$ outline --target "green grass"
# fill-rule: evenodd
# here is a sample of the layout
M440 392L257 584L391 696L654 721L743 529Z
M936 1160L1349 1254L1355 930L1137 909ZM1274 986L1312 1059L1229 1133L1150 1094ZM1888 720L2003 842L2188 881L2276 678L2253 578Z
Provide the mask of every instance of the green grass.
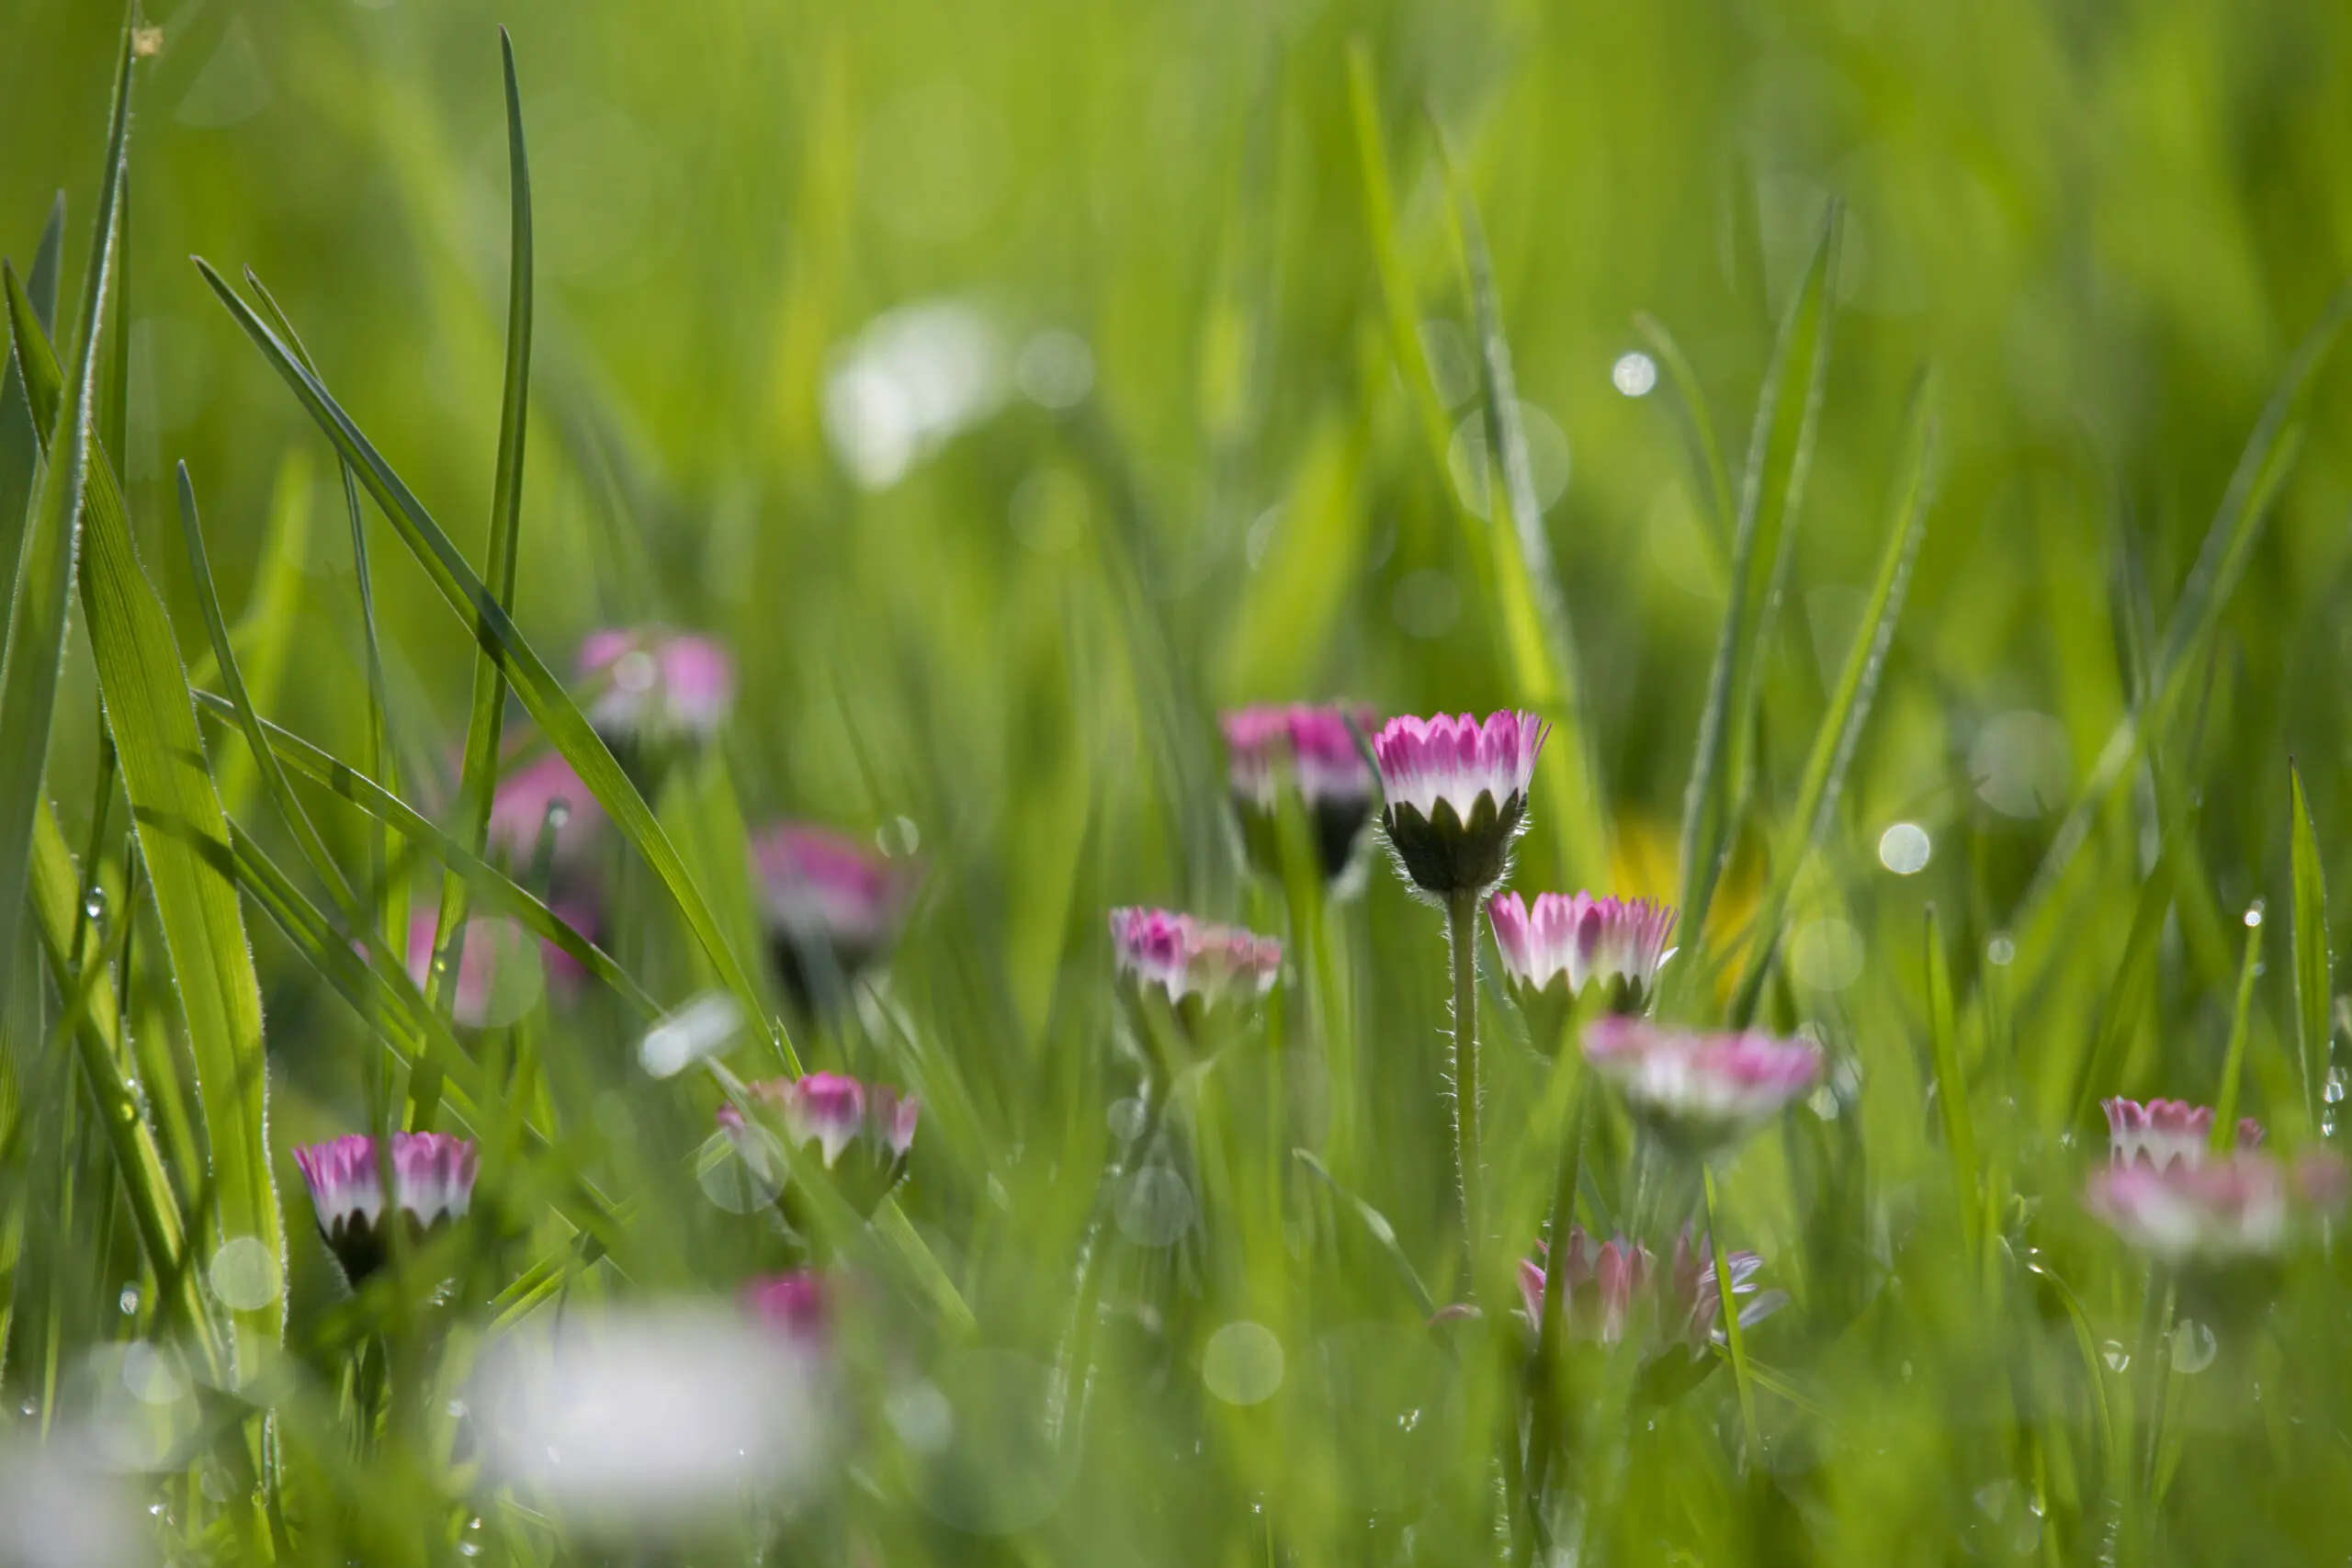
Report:
M2337 1141L2342 1089L2326 895L2352 854L2346 277L2352 276L2352 17L2318 5L1668 1L1653 6L696 5L187 2L160 17L23 0L0 12L0 251L12 258L0 434L0 553L15 561L0 682L0 1529L99 1475L149 1556L175 1562L1039 1563L2335 1562L2351 1551L2352 1265L2327 1236L2223 1282L2154 1272L2082 1208L2111 1093L2232 1106L2290 1156ZM1818 1039L1825 1087L1687 1183L1647 1165L1622 1106L1533 1043L1480 948L1484 1246L1464 1248L1454 1165L1446 925L1376 856L1361 894L1329 897L1293 811L1280 877L1247 863L1224 786L1220 707L1346 696L1389 715L1529 706L1554 722L1511 886L1671 898L1687 907L1663 1010ZM821 1400L750 1348L707 1418L637 1433L664 1453L727 1430L724 1392L830 1445L799 1486L625 1533L498 1448L490 1394L503 1357L623 1307L732 1314L744 1281L816 1258L842 1302ZM1679 1203L1790 1302L1687 1369L1521 1334L1510 1269L1556 1213L1603 1234ZM787 815L832 824L917 870L902 935L845 1014L796 1011L763 937L746 833ZM788 1223L762 1205L713 1117L752 1082L807 1066L921 1091L909 1179L870 1218L795 1153ZM464 1132L482 1151L473 1210L355 1293L317 1236L292 1145L401 1124ZM722 638L741 676L728 728L665 771L624 766L590 726L572 651L594 627L663 622ZM1133 1015L1114 989L1106 908L1160 903L1282 936L1290 960L1261 1011L1210 1036ZM952 430L855 428L843 368L925 300L978 321L992 379ZM607 814L594 922L485 834L492 764L553 748ZM512 918L589 972L491 1029L458 1021L449 971L408 972L409 912ZM657 1078L638 1054L657 1018L717 991L747 1023L707 1065Z

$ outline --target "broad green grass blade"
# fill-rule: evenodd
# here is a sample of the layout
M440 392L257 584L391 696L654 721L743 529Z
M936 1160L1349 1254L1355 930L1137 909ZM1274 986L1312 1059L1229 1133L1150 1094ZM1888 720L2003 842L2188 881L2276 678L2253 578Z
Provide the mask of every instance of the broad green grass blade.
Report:
M246 1369L254 1348L276 1341L283 1325L283 1252L279 1213L266 1141L266 1079L259 990L232 878L226 819L211 784L191 697L168 617L137 560L120 491L103 451L91 443L80 566L81 595L106 714L187 1032L206 1124L219 1243L251 1261L234 1268L253 1287L233 1316L238 1367ZM28 363L55 361L44 339L19 339Z
M92 400L106 292L114 269L117 209L126 161L132 52L127 20L115 81L112 116L90 254L76 316L70 378L57 369L29 299L10 269L5 279L17 359L34 429L50 460L40 471L16 568L5 655L0 655L0 954L15 955L26 890L32 824L41 788L65 637L67 611L94 413Z
M1956 1015L1947 953L1935 906L1930 904L1926 912L1926 968L1930 1052L1964 1247L1973 1263L1977 1256L1977 1229L1979 1170L1968 1086L1959 1060Z
M1925 377L1914 389L1894 510L1861 625L1815 735L1788 829L1756 918L1757 937L1748 946L1746 968L1730 1012L1733 1027L1744 1027L1752 1018L1775 954L1781 919L1804 865L1827 831L1845 776L1867 720L1904 602L1931 502L1936 461L1932 389Z
M2233 1012L2233 1020L2210 1138L2210 1148L2217 1155L2226 1155L2235 1145L2244 1067L2250 1032L2255 985L2260 967L2264 921L2258 906L2248 912L2244 959Z
M532 328L533 246L530 181L512 39L503 28L500 29L510 166L510 282L503 396L485 577L501 610L512 615L518 562L517 543L526 431ZM502 660L485 639L476 659L455 837L479 857L485 849L492 798L497 785L507 682ZM469 882L453 869L444 875L427 986L427 998L446 1011L453 1005ZM430 1126L439 1087L429 1073L411 1077L408 1122L413 1130Z
M1609 863L1610 830L1589 735L1579 660L1535 488L1492 264L1476 203L1449 159L1445 163L1471 303L1482 375L1487 450L1498 460L1503 484L1489 487L1494 526L1487 531L1516 689L1522 700L1554 723L1540 765L1548 798L1540 805L1544 818L1563 824L1556 841L1563 885L1571 887L1605 877ZM1507 526L1516 548L1500 533Z
M36 819L28 897L51 975L61 997L80 994L74 1035L88 1086L100 1114L136 1231L156 1280L178 1284L176 1305L206 1364L217 1374L222 1365L220 1343L193 1270L187 1268L186 1231L161 1151L128 1086L132 1074L114 981L99 962L99 933L83 919L83 892L69 848L45 805Z
M1645 311L1635 314L1634 324L1667 372L1683 413L1701 475L1706 482L1712 504L1713 531L1710 536L1718 551L1727 551L1737 520L1728 471L1702 387L1686 354L1664 323Z
M1731 781L1740 774L1732 750L1745 747L1792 522L1800 502L1826 371L1838 253L1837 210L1833 208L1810 264L1783 317L1758 401L1731 552L1729 597L1713 662L1685 799L1680 838L1681 885L1679 923L1696 953L1731 837Z
M469 880L476 894L538 936L557 946L613 988L647 1019L658 1018L664 1010L611 957L553 912L543 901L482 858L464 849L423 815L367 774L264 718L259 727L277 761L294 773L331 791L420 847ZM199 692L198 704L225 718L242 723L233 702Z
M0 383L0 560L13 585L14 567L19 556L40 448L31 423L21 372L17 365L11 342L6 354L5 383ZM52 333L65 202L60 192L45 222L26 286L36 318L44 332ZM4 640L10 596L0 594L0 640Z
M2165 633L2154 663L2151 696L2143 707L2126 713L2110 734L2027 888L2011 924L2022 931L2046 904L2088 835L2099 812L2147 747L2162 743L2188 684L2188 674L2217 628L2309 433L2317 387L2352 312L2352 284L2338 293L2288 363L2241 455Z
M1752 1378L1736 1296L1729 1292L1720 1295L1721 1315L1751 1464L1762 1456L1762 1445L1756 1415ZM1732 1280L1713 1166L1702 1166L1704 1201L1716 1280Z
M175 469L181 525L190 569L219 674L270 799L313 872L349 914L355 912L355 894L329 849L293 791L266 739L242 673L214 584L187 464L182 461Z
M2291 862L2294 976L2298 1042L2308 1133L2315 1136L2320 1124L2330 1044L2333 985L2324 872L2312 814L2300 767L2290 761Z
M705 900L647 804L568 694L421 503L322 385L210 267L199 260L197 265L217 295L345 457L455 613L471 623L482 645L495 648L514 689L556 749L571 762L587 788L667 887L725 984L753 1017L763 1016L755 990ZM790 1072L801 1070L788 1041L772 1021L771 1032Z

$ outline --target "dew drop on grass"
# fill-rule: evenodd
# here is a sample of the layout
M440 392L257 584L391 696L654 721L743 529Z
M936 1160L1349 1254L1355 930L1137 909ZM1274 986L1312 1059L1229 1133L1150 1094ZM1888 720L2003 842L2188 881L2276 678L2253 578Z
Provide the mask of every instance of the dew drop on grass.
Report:
M1889 871L1898 875L1912 875L1924 869L1931 857L1932 844L1928 834L1917 824L1903 821L1893 824L1884 830L1879 842L1878 852L1882 864Z
M2124 1372L2131 1365L2131 1356L2120 1342L2111 1339L2105 1342L2101 1349L2102 1358L2110 1371L2117 1373Z
M140 1303L140 1292L136 1285L125 1285L119 1297L119 1311L126 1315L135 1314Z
M1115 1219L1124 1236L1139 1247L1157 1247L1171 1245L1191 1227L1196 1212L1193 1192L1182 1175L1166 1165L1150 1165L1136 1172L1119 1197Z
M1988 942L1986 951L1987 961L1996 966L2006 966L2013 962L2016 956L2015 942L2007 932L1996 933Z
M2211 1364L2218 1353L2218 1340L2213 1331L2207 1324L2184 1318L2175 1328L2171 1341L2171 1359L2173 1368L2181 1373L2192 1375L2204 1370Z
M87 890L83 905L83 912L93 924L103 920L107 906L106 896L102 887L93 886Z
M2330 1068L2324 1084L2322 1097L2326 1103L2332 1105L2341 1103L2346 1096L2346 1074L2344 1066L2336 1066Z
M549 802L545 813L545 823L550 830L560 830L567 825L571 818L571 810L569 802L560 797Z

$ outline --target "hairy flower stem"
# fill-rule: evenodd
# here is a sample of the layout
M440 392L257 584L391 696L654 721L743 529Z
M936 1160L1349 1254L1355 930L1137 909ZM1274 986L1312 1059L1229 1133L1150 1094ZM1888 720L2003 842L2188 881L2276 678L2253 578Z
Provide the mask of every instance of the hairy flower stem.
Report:
M1455 1147L1466 1247L1465 1259L1475 1292L1480 1236L1479 1096L1476 981L1476 923L1479 894L1466 888L1451 894L1448 904L1453 1029L1453 1055Z

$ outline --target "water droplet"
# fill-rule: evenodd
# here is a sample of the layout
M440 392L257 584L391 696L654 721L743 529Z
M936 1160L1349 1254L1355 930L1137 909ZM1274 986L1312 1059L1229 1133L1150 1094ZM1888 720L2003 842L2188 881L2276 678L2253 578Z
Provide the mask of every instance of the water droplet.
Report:
M2014 961L2016 954L2015 942L2006 931L1994 935L1988 942L1986 951L1987 961L1996 966L2006 966Z
M1885 829L1879 842L1878 854L1883 865L1894 874L1909 876L1924 869L1931 859L1932 844L1929 835L1917 823L1899 821Z
M2244 923L2248 929L2258 928L2263 922L2265 909L2262 901L2256 900L2247 908L2244 916Z
M2218 1342L2212 1328L2199 1321L2184 1319L2175 1328L2171 1342L2171 1359L2174 1369L2185 1374L2196 1374L2210 1366L2218 1353Z
M2103 1344L2101 1351L2102 1358L2110 1371L2119 1373L2125 1371L2131 1364L2131 1356L2119 1341L2109 1339Z
M545 822L550 829L560 830L568 824L571 815L571 808L568 800L557 798L550 801L545 812Z
M136 1285L125 1285L119 1297L119 1311L126 1315L133 1314L137 1312L140 1303L140 1292Z
M1650 356L1639 350L1622 355L1612 365L1611 378L1613 386L1623 396L1636 399L1645 396L1655 388L1657 378L1657 366Z
M2346 1099L2347 1081L2346 1070L2341 1065L2330 1068L2324 1083L2322 1097L2326 1103L2333 1105L2342 1102Z
M1136 1172L1118 1197L1115 1218L1122 1234L1137 1246L1154 1247L1170 1246L1186 1232L1195 1221L1196 1206L1192 1190L1182 1175L1166 1165L1150 1165Z
M469 1415L469 1409L466 1402L460 1399L453 1399L448 1402L446 1407L447 1413L452 1419L463 1420ZM474 1529L481 1528L481 1520L478 1517L469 1527Z
M476 1557L481 1553L481 1548L479 1542L469 1540L458 1543L458 1550L461 1555L469 1558Z
M1142 1133L1148 1109L1140 1098L1127 1097L1114 1102L1105 1116L1109 1129L1121 1143L1130 1143Z

